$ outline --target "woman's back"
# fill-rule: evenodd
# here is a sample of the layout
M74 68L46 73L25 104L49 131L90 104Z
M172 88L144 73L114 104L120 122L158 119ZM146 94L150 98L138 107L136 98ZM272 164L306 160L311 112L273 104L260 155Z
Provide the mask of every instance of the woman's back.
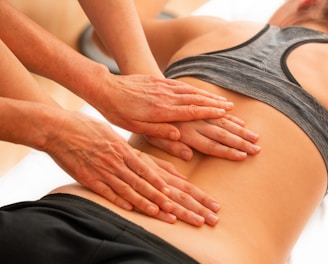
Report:
M174 159L175 165L191 181L218 199L222 206L220 213L220 223L209 234L217 239L216 244L212 249L205 241L200 240L201 234L197 239L198 243L213 251L215 247L222 260L224 255L243 259L246 264L247 254L262 255L268 264L271 255L273 264L282 261L279 257L287 257L288 252L297 238L309 216L322 198L326 189L327 171L321 155L313 143L300 127L279 111L268 105L240 94L226 90L214 85L188 77L184 77L179 80L223 96L235 104L232 114L246 121L247 126L261 135L259 143L263 149L259 155L248 157L244 162L237 162L214 158L197 153L192 161L187 163ZM218 37L218 33L213 31L213 35L207 34L200 42L205 44L201 46L195 41L189 44L187 48L180 50L180 54L187 56L216 50L211 46ZM140 137L131 140L132 144L147 152L171 160L173 159L150 146ZM292 52L293 62L287 61L292 73L298 72L302 65L306 66L302 52L299 61ZM245 39L245 31L240 35L243 26L236 25L236 36L242 35ZM313 82L311 87L322 87L321 83ZM179 232L179 236L183 237L181 244L186 243L184 235ZM222 253L218 244L222 240ZM231 259L227 259L225 263L234 263ZM238 42L231 33L231 40ZM321 92L321 101L325 98ZM296 74L297 80L302 78ZM254 31L259 29L254 25ZM249 263L255 263L253 258ZM175 60L180 58L176 55Z
M211 157L196 152L190 163L179 160L149 145L142 136L134 135L130 141L132 145L145 152L171 161L181 173L187 176L189 180L217 199L221 205L220 222L214 227L205 226L196 228L180 222L170 225L133 212L127 212L118 208L94 194L76 187L67 191L95 200L171 243L202 263L283 263L309 217L322 198L326 190L327 178L327 169L320 153L313 142L300 127L275 108L259 101L212 84L189 77L182 77L180 80L228 98L235 106L231 114L239 117L245 121L248 127L260 134L261 154L248 157L245 161L237 162ZM304 45L292 52L287 64L296 79L322 102L326 101L323 88L325 76L322 76L322 69L306 68L305 62L316 66L318 62L307 56L304 51L324 54L327 59L318 58L323 64L328 58L328 54L315 44ZM175 55L174 60L184 57L225 48L232 44L239 44L247 40L260 30L260 26L250 27L249 31L245 31L241 25L236 24L225 42L217 41L218 32L209 33L185 46ZM306 69L310 82L302 74ZM242 32L242 37L234 38ZM315 80L312 76L321 76Z

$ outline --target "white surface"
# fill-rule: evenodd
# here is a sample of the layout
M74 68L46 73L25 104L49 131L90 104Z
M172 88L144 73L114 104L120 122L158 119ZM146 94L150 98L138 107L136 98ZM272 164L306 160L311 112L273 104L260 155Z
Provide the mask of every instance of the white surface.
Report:
M49 191L56 187L73 181L70 177L57 166L46 154L33 150L30 154L14 167L5 175L0 177L0 206L18 201L38 199ZM292 264L328 264L328 254L326 248L328 244L328 220L325 212L328 210L327 201L324 201L321 208L317 210L305 231L303 233L292 254ZM245 19L257 21L266 21L270 17L272 13L284 0L211 0L196 11L193 15L208 15L224 17L229 20L234 20ZM95 117L103 119L101 115L87 104L86 106L80 110ZM130 133L124 130L114 127L118 133L128 139Z

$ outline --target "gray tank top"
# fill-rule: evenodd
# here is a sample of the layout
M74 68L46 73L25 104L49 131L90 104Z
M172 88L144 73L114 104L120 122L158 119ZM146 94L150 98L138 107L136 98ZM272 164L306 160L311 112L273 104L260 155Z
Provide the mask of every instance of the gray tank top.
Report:
M293 77L287 67L286 62L287 57L293 49L302 44L311 42L328 43L328 35L317 31L301 27L295 26L282 29L268 25L255 36L245 43L229 49L187 57L175 62L168 67L165 72L166 77L170 78L174 78L186 76L191 76L242 94L258 100L270 105L283 113L296 123L312 140L320 152L325 162L328 172L328 109L301 87Z

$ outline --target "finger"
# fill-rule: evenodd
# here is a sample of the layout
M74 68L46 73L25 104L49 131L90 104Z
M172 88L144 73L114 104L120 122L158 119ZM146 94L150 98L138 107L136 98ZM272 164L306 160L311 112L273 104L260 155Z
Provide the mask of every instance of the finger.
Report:
M132 150L132 155L123 157L125 163L128 169L127 169L126 173L121 173L121 177L124 181L128 183L133 187L135 185L140 183L140 179L143 179L156 189L166 194L170 194L166 183L162 177L158 177L158 173L164 171L155 164L153 160L152 160L146 155L140 152L139 156Z
M258 147L224 130L222 130L213 136L208 133L202 137L198 136L197 140L184 142L192 147L197 148L197 150L205 154L213 156L230 160L239 161L246 159L248 154L256 154L254 149ZM211 139L212 136L214 140Z
M164 109L165 117L163 115L163 109L158 109L158 116L161 116L161 118L165 118L165 122L187 121L203 119L212 119L219 118L223 117L226 113L225 109L221 107L211 106L201 106L189 103L188 103L176 106L168 105L166 109Z
M237 161L243 160L247 158L247 152L240 150L241 146L240 141L244 141L242 139L220 128L214 126L210 130L208 127L204 130L200 129L199 131L193 131L188 134L188 136L182 136L181 141L186 144L200 152L209 155L216 157L221 158ZM227 141L229 146L222 143Z
M165 101L161 105L157 105L148 115L148 120L155 123L158 122L170 122L187 121L203 119L209 119L222 118L226 113L225 106L222 105L224 104L212 103L216 100L203 98L202 103L198 102L199 105L195 104L195 100L190 99L192 97L188 95L185 95L181 98L177 97L171 98ZM198 98L198 95L193 96ZM190 98L188 99L184 99L185 97Z
M151 137L145 136L146 140L151 144L156 147L163 150L168 153L179 158L187 161L191 160L193 156L193 152L192 149L182 142L178 141L175 141L153 137Z
M192 199L196 201L202 206L197 206L197 208L202 208L207 207L205 208L210 210L210 211L215 213L219 211L220 207L220 206L216 200L209 195L204 192L199 188L188 182L184 180L172 180L168 179L168 183L170 184L171 191L170 198L177 202L178 201L188 201L188 196L192 197ZM192 209L192 207L190 207L190 203L186 203L187 208ZM181 196L176 196L180 192ZM174 193L171 193L173 189ZM195 210L193 211L197 212L199 211Z
M228 119L224 118L220 118L222 119L215 119L207 120L207 122L211 123L228 131L243 138L244 139L254 143L259 139L259 135L256 133L248 129L243 126L241 126L237 123Z
M148 165L140 158L132 148L126 149L126 150L126 151L122 161L118 163L109 171L108 169L101 167L103 169L98 170L98 179L101 177L101 180L96 180L94 176L85 184L113 202L122 208L123 204L123 200L135 206L150 215L154 215L158 213L159 206L164 211L169 212L173 206L171 201L166 195L170 192L165 181L157 175L159 174L150 169ZM103 186L98 182L103 182ZM113 192L117 195L116 197Z
M227 101L227 99L226 98L207 91L199 88L194 87L180 81L175 80L171 79L166 79L165 81L170 85L170 89L176 93L179 94L198 94L206 97L211 98L218 100Z
M174 208L170 213L175 215L180 220L192 225L196 226L200 226L206 223L209 225L213 226L217 224L219 219L215 213L203 206L197 201L193 199L187 194L176 189L177 191L171 190L171 199L177 203Z
M259 153L261 149L260 146L254 144L250 141L258 141L258 135L249 130L234 123L226 119L222 118L222 119L211 120L207 120L207 122L214 125L213 127L203 126L199 126L197 130L204 137L198 136L200 135L192 137L197 140L192 141L187 137L182 137L181 141L189 145L206 154L211 155L218 157L230 159L235 160L242 160L246 158L248 154L254 155Z
M188 210L183 207L179 205L177 205L172 213L173 214L180 220L184 222L192 225L198 227L202 226L205 222L205 218L197 214L192 211Z
M241 161L246 159L247 157L247 152L242 151L235 148L226 146L216 141L211 140L204 136L203 140L198 140L203 143L201 143L198 147L198 151L211 156L229 160L234 161Z
M179 204L180 207L174 206L172 211L169 212L173 214L184 221L187 221L195 225L202 224L205 220L208 224L212 225L216 224L218 219L213 212L217 212L219 210L219 206L213 198L206 194L198 188L189 183L183 179L176 177L170 177L170 175L164 174L162 176L159 170L161 177L165 178L166 182L171 184L167 186L171 189L169 196L171 199ZM145 157L150 159L148 155L145 155Z
M132 126L133 126L133 130L135 133L142 134L153 137L162 138L163 138L175 141L180 139L181 135L179 131L174 125L167 123L152 123L133 121L135 122L131 122Z
M185 222L188 218L190 222L197 221L193 223L199 222L203 217L209 224L216 224L216 218L213 212L217 212L219 210L219 206L217 202L198 188L189 183L183 179L176 177L172 177L166 173L168 171L161 170L157 170L160 177L165 178L167 183L169 183L173 186L168 185L168 188L175 191L172 195L171 191L167 194L172 200L177 202L183 207L176 211L178 209L172 204L166 200L167 197L163 195L158 195L154 197L145 196L159 205L161 209L165 212L169 212L181 218L182 216L184 220ZM150 164L154 161L147 155L142 154L144 159L147 159L147 164ZM140 191L140 188L144 190L145 189L144 185L136 185L132 188L137 191ZM188 211L190 211L186 219L184 215ZM183 214L180 216L176 215L175 213ZM197 216L198 213L201 217ZM161 198L163 200L158 200ZM161 201L165 201L164 203Z
M139 181L138 183L133 186L133 190L135 190L137 194L133 198L133 202L134 206L145 212L149 215L153 216L158 214L159 210L158 212L157 208L163 209L162 210L167 213L170 212L174 209L174 205L170 199L165 195L161 192L160 192L152 186L151 185L144 182ZM170 191L166 193L170 195ZM138 194L142 194L142 196L140 195Z
M173 204L169 198L143 179L139 177L128 177L124 179L124 181L116 177L111 177L110 184L111 188L108 187L104 182L102 187L100 182L98 185L98 191L101 186L102 190L100 190L104 197L120 207L127 210L131 210L132 209L131 205L148 215L153 216L158 214L160 208L166 212L170 212L173 208ZM134 178L131 180L128 178Z
M178 177L174 177L166 171L155 166L157 174L167 182L170 190L169 196L171 200L177 202L173 204L169 202L170 210L167 210L165 203L160 205L162 203L157 200L160 198L167 199L163 194L157 195L154 197L146 196L152 192L146 192L145 197L159 205L164 212L168 212L176 216L181 220L197 226L201 225L205 222L211 225L217 224L217 218L213 212L218 210L219 206L213 198L203 192L198 188ZM152 159L147 155L141 154L141 156L146 162L148 166L153 167L152 165L156 165ZM135 184L132 188L139 193L145 190L145 184Z
M170 190L168 184L164 180L164 178L178 178L175 176L180 175L174 169L174 173L172 174L168 171L164 170L160 167L147 155L141 154L142 159L147 161L147 163L141 163L140 165L140 160L129 159L127 163L128 167L134 171L138 177L135 177L132 172L127 171L121 178L126 182L139 194L146 198L150 201L159 206L164 212L169 212L173 209L173 205L168 197L166 197L170 195ZM143 200L135 202L136 198L136 194L132 193L135 195L132 200L129 196L132 192L125 192L123 188L123 191L120 191L119 195L136 206L138 208L144 211L149 210ZM173 172L172 166L170 169Z
M186 178L185 176L178 172L173 164L171 163L156 157L149 154L147 155L160 167L166 171L170 173L175 176L176 176L185 180Z
M159 220L163 221L167 223L173 224L177 221L177 217L174 215L170 213L167 213L161 210L160 210L158 214L153 216L153 218L155 218ZM143 214L145 213L141 211L136 208L135 207L135 211L139 213Z
M100 181L95 181L89 188L93 190L96 193L100 195L109 201L121 208L126 210L130 211L133 209L133 205L124 199L119 196L106 184Z
M245 122L239 118L235 116L228 114L227 114L223 117L243 127L245 126Z
M177 218L176 216L170 213L166 213L162 211L161 211L155 216L154 217L160 220L168 223L173 224L176 222Z
M187 95L176 97L176 105L190 105L215 107L216 108L221 108L227 110L227 111L232 110L233 106L233 104L234 103L223 100L219 100L212 98L207 97L198 94L194 95Z

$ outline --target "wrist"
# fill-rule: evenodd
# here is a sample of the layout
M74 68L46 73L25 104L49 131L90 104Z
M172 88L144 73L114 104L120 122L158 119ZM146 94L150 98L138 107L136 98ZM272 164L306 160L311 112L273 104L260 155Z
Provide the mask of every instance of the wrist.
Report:
M88 102L92 104L93 100L98 94L102 85L104 78L108 78L107 76L113 75L109 71L106 66L100 63L91 60L85 57L85 60L81 60L78 66L74 65L73 68L69 72L71 76L68 76L67 83L63 85L75 94Z
M56 111L55 107L48 106L44 104L4 98L0 98L0 125L2 128L0 131L0 139L6 141L31 147L40 150L44 150L44 146L46 146L49 138L49 134L53 132L57 126L54 121L57 114L55 115Z
M33 118L31 121L36 129L35 134L34 132L31 139L30 137L30 145L31 147L40 151L48 152L52 145L56 145L58 140L58 134L63 128L63 124L62 120L64 119L65 113L66 110L60 108L56 108L47 106L40 106L40 112L43 112L37 118Z
M97 102L97 98L103 96L101 95L104 84L108 78L109 79L115 76L109 71L105 65L92 61L89 66L84 69L79 71L76 82L74 84L74 88L71 89L74 93L85 100L89 103L93 105Z

